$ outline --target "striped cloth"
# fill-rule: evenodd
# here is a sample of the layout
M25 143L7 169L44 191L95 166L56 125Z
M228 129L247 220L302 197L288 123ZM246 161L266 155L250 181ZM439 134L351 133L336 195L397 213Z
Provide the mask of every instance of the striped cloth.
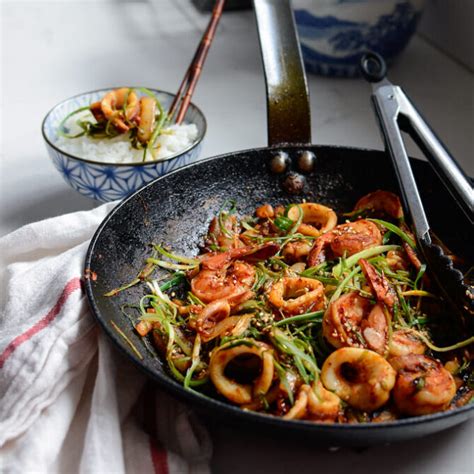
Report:
M115 203L109 203L90 211L71 214L28 225L0 239L0 473L48 473L188 473L199 474L208 472L212 446L206 432L188 409L157 390L130 363L115 352L95 325L82 290L81 277L85 253L92 234Z

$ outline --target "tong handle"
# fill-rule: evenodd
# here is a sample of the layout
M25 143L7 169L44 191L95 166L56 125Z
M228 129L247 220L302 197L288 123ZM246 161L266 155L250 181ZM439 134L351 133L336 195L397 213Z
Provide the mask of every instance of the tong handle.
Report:
M391 94L397 103L396 122L399 128L409 134L421 149L439 177L471 222L473 222L474 206L474 191L469 179L441 141L436 135L401 88L393 85L386 78L386 67L385 62L381 56L374 52L370 52L363 55L361 59L361 71L363 75L369 82L373 83L374 95L378 97L377 101L386 103L388 95L380 94L379 90L384 87L393 87ZM398 141L398 137L393 138Z
M396 98L396 87L388 83L375 89L372 96L372 99L382 134L386 147L390 154L401 189L402 198L407 209L409 210L416 233L417 239L423 243L428 244L432 241L429 233L430 229L409 160L400 130L397 121L400 108Z
M399 97L402 102L401 113L399 124L401 129L409 134L423 152L438 176L467 216L471 223L473 223L474 205L474 192L467 176L449 152L445 146L430 127L404 92L400 88Z

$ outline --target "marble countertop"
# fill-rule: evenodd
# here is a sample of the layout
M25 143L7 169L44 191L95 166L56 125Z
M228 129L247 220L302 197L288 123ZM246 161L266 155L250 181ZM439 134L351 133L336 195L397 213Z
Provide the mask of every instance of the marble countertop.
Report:
M96 203L74 192L62 179L48 159L40 131L41 121L49 109L58 102L79 92L121 84L142 85L174 91L189 62L207 19L190 7L186 0L121 1L117 0L66 0L46 1L0 0L1 16L1 64L0 191L2 202L0 213L0 236L27 223L73 211L93 208ZM473 458L474 423L470 422L437 435L410 443L361 451L347 450L331 451L268 439L250 441L222 425L214 434L213 471L230 473L271 471L276 473L325 471L358 473L373 470L388 473L451 473L472 472ZM203 158L229 151L266 145L266 115L265 92L254 20L251 12L225 13L193 100L202 109L208 120L208 132L203 149ZM402 85L467 172L474 176L473 143L473 74L419 38L415 38L390 72L392 82ZM361 80L334 79L310 76L313 143L383 148L369 100L370 87ZM409 148L414 156L421 155L411 143Z

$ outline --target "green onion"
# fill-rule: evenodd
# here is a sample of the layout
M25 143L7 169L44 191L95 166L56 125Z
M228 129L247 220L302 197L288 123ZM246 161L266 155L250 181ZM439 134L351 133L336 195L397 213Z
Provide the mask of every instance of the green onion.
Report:
M355 275L361 271L360 267L358 266L350 272L342 281L336 289L334 293L331 298L330 303L338 299L349 282Z
M426 264L422 264L415 279L413 286L416 291L418 283L419 282L425 273L427 268Z
M185 264L194 265L199 265L200 262L199 259L194 258L190 258L174 254L165 250L162 246L158 245L154 245L154 248L161 254L171 259Z
M185 376L183 384L186 389L190 389L190 384L192 380L192 376L198 365L200 361L199 355L201 346L201 339L199 334L197 334L194 343L192 353L192 364L188 369Z
M85 106L75 110L67 115L60 123L57 130L58 135L62 136L63 137L73 139L73 138L77 138L84 135L86 132L85 130L82 132L78 134L74 135L68 135L64 130L64 126L67 121L73 116L79 113L83 112L87 110L90 110L89 106Z
M194 269L199 265L194 265L178 264L157 259L151 257L146 260L147 263L152 263L163 268L174 270L190 270Z
M292 389L287 377L287 373L282 366L278 363L276 359L274 357L274 366L276 370L278 376L285 389L287 392L289 400L292 406L294 403L294 399Z
M229 343L224 346L220 346L226 350L237 347L241 345L243 345L249 347L255 347L256 345L255 343L247 339L238 339L233 342Z
M396 250L400 248L398 245L382 245L380 246L376 246L365 249L347 258L344 263L345 268L348 269L352 268L361 258L366 259L392 250ZM335 266L334 265L332 272L335 277L340 277L342 274L342 262Z
M388 244L389 241L393 233L394 232L388 231L384 234L382 241L383 246L384 245Z
M413 317L411 309L409 305L403 296L401 291L397 286L396 290L398 298L399 299L401 308L407 317L410 325L413 324Z
M368 220L376 223L384 227L401 238L403 240L409 244L413 249L416 249L416 245L412 238L405 232L397 226L389 222L383 220L377 219L366 219Z
M281 231L288 232L293 227L294 223L294 221L287 217L283 216L279 216L275 218L274 222L275 226L279 228Z
M135 354L139 357L140 360L143 360L143 358L142 354L141 354L133 343L117 325L113 320L110 320L110 323L121 337L124 339L131 348Z
M224 202L219 210L218 215L218 222L221 233L227 237L232 238L234 234L228 231L225 227L225 221L229 215L232 215L236 210L236 201L231 199ZM225 207L229 207L228 211Z
M322 322L321 316L324 314L324 310L319 310L321 311L317 311L303 314L283 319L274 324L277 327L297 323L309 321L313 321Z
M437 298L437 296L433 295L433 294L423 290L408 290L400 293L405 297L406 296L415 296L424 297Z
M187 297L191 304L199 305L201 306L205 306L205 304L195 295L191 292L188 292Z
M162 291L166 291L175 286L176 286L185 280L185 275L184 273L176 272L172 278L160 286L160 290Z
M323 262L315 266L311 267L310 267L306 269L302 272L301 271L300 276L307 277L311 277L327 267L327 262Z
M319 371L319 369L314 358L306 353L297 346L297 340L286 334L282 331L273 327L270 337L278 348L282 352L292 356L295 364L301 376L306 383L309 383L316 378Z
M462 348L468 346L474 342L474 336L447 347L439 347L435 345L421 332L414 329L406 329L411 332L417 335L432 351L437 352L448 352Z
M141 281L138 277L136 278L130 282L118 288L116 288L104 294L103 296L108 297L112 297L125 290L132 287L137 284Z
M297 219L293 226L288 233L288 235L294 235L301 224L303 219L304 215L303 211L299 205L291 205L287 207L286 214L288 214L288 213L291 208L296 206L298 210L299 214Z

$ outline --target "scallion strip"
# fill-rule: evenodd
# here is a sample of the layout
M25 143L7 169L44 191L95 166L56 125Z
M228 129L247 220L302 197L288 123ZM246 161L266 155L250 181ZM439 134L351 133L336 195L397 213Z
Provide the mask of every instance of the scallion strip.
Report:
M198 265L200 261L199 260L199 259L194 258L190 258L174 254L168 251L161 246L159 245L154 245L154 248L161 254L171 259L181 263L192 265Z
M283 319L274 324L277 327L296 323L300 323L308 321L315 321L320 322L323 320L319 318L324 315L324 310L319 310L321 311L317 311L303 314Z
M278 363L276 359L274 357L274 365L278 376L285 389L287 392L288 397L291 404L292 406L294 403L294 399L292 389L287 377L287 373L282 366Z
M405 330L412 332L417 335L432 351L437 352L448 352L462 348L468 346L474 342L474 336L447 347L439 347L433 344L428 337L427 337L421 332L414 329L409 328Z
M193 265L179 264L157 259L151 257L146 260L147 263L152 263L163 268L174 270L191 270L197 267L199 265Z
M345 269L349 269L353 267L361 258L365 259L387 252L392 250L396 250L401 247L397 245L382 245L380 246L376 246L365 249L345 259L344 266ZM336 278L342 276L342 262L333 267L332 273Z
M422 264L415 279L413 286L416 291L418 283L419 282L425 273L427 268L426 264Z
M60 123L57 129L57 134L63 137L73 139L73 138L77 138L84 135L86 132L85 130L82 132L78 134L74 135L68 135L68 134L64 132L64 126L67 121L73 116L79 113L83 112L87 110L90 110L89 106L85 106L75 110L67 115Z
M144 360L142 355L138 350L133 343L126 335L118 326L113 320L110 320L110 323L121 337L124 339L133 351L139 358L140 360Z
M406 296L415 296L422 297L437 298L437 296L433 295L433 294L423 290L407 290L409 291L405 291L401 292L401 295Z
M172 278L160 286L160 290L162 291L166 291L173 287L178 285L179 284L184 280L185 280L185 274L180 272L176 272Z
M413 249L416 249L416 245L412 238L405 232L397 226L389 222L383 220L370 218L366 220L368 220L376 223L384 227L401 238L403 240L409 244Z
M334 293L331 298L330 303L338 299L341 295L344 289L352 278L358 273L361 271L360 267L356 267L345 277L336 289Z

